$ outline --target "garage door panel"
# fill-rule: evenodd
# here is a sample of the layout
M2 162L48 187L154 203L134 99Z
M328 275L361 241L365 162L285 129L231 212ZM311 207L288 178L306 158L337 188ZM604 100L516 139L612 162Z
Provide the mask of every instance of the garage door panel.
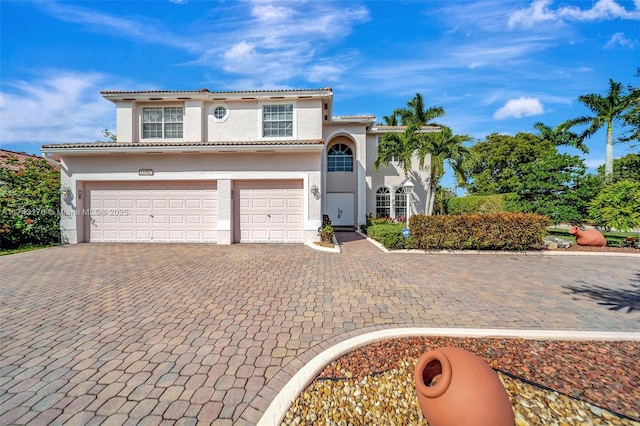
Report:
M288 222L285 220L287 217L287 215L282 215L284 214L279 215L273 214L269 216L270 222L270 223L275 224L284 224Z
M234 204L236 209L235 215L237 219L236 241L243 242L302 242L303 206L303 182L299 181L268 181L236 182L234 188L239 195Z
M217 198L216 183L212 181L190 182L96 182L87 184L88 200L91 216L88 220L89 241L164 242L217 242Z

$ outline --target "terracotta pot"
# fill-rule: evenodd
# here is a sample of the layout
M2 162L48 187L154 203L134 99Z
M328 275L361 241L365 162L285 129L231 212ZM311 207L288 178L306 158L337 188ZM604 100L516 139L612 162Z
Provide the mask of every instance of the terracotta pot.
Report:
M497 374L482 358L464 349L449 347L445 347L429 351L422 355L417 362L414 372L418 402L424 416L430 426L487 426L514 426L515 421L513 409L507 393Z
M569 228L569 233L576 236L576 244L584 246L606 246L606 239L600 231L594 229L582 230L577 226L573 226Z

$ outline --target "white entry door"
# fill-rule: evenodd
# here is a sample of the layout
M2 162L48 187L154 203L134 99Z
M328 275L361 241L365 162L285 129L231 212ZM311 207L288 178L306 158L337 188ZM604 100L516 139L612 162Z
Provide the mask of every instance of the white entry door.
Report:
M329 217L333 226L355 226L354 213L354 193L327 193L327 205L325 212Z

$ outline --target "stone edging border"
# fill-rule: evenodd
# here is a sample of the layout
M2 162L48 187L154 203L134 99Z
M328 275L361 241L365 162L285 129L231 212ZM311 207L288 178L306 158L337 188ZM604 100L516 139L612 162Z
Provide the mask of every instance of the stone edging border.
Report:
M435 250L431 251L415 250L389 250L377 241L369 237L365 234L358 230L356 232L372 244L385 253L422 254L445 255L526 255L549 256L599 256L622 257L640 257L640 254L630 253L604 252L588 252L570 251L566 252L556 251L523 251L519 252L509 251L475 250Z
M335 359L359 347L379 341L393 338L433 336L464 337L545 339L546 340L619 340L640 341L640 332L611 332L589 331L555 330L530 330L446 328L425 328L413 327L411 328L396 328L371 332L345 340L327 349L312 359L294 375L273 400L259 421L257 426L277 426L281 425L287 410L296 399L321 371L327 365Z

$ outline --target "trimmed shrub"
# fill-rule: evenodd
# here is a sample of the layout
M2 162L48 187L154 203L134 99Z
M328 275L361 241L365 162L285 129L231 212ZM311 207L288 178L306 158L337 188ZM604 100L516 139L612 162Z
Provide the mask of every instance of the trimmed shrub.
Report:
M482 214L506 211L510 211L510 202L517 197L515 194L495 194L491 195L475 195L456 198L450 198L446 200L448 214Z
M407 226L402 223L387 222L382 224L373 224L368 229L368 236L379 242L387 248L390 249L403 249L408 246L408 242L402 235L402 230Z
M413 243L417 249L444 249L501 250L516 250L537 249L541 248L543 239L551 222L547 217L535 214L502 212L487 214L440 216L413 215L410 220Z

